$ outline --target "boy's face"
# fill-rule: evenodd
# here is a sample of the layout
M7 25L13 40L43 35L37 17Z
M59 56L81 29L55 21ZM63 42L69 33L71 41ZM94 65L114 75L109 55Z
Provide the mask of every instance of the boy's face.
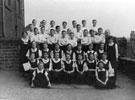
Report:
M50 33L52 36L56 33L55 32L54 30L51 30Z
M70 37L73 38L74 38L74 33L70 33Z
M41 22L43 23L41 24L46 25L46 21L45 20Z
M37 23L37 21L35 20L33 20L32 23L35 27Z
M85 26L86 26L86 21L82 21L82 25Z
M92 31L90 32L91 36L94 36L95 35L94 31Z
M92 23L95 27L97 23L97 21L95 20L93 20Z
M30 30L32 30L33 32L34 28L33 25L31 25L29 26Z
M102 28L101 30L100 28L98 31L99 34L102 34L103 32Z
M64 32L66 31L62 32L62 36L65 37L66 36L66 32Z
M54 27L55 25L55 21L51 21L50 23L51 27Z
M61 25L63 25L63 27L67 27L67 23L65 22Z
M60 27L57 27L56 30L58 32L62 31L61 30Z
M84 30L83 34L85 35L83 36L87 36L88 34L88 30Z
M80 30L81 28L81 26L79 25L77 25L77 30Z
M75 21L73 21L72 24L75 28L77 24L77 22Z
M45 32L45 28L43 26L41 29L42 34L43 33Z
M34 31L34 32L37 36L38 33L38 31L37 27Z

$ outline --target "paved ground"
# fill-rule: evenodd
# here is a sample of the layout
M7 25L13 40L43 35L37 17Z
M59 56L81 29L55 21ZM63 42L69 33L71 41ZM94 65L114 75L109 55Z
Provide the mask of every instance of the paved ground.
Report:
M28 87L26 82L24 80L19 74L18 72L12 71L0 71L0 100L135 100L135 82L129 79L129 78L122 74L119 74L117 84L121 87L111 90L98 90L93 87L78 85L68 85L70 86L64 85L55 85L51 88L53 89L37 89Z

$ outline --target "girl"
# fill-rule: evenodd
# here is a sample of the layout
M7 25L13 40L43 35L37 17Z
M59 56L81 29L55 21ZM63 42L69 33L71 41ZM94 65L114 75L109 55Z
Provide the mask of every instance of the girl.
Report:
M86 68L86 64L85 60L84 60L82 55L80 54L79 53L77 60L75 64L76 66L76 73L74 74L76 74L74 78L78 79L77 80L77 83L81 84L84 83L85 79L84 76L84 72Z
M62 61L59 56L60 56L58 52L56 52L54 58L52 58L52 73L51 71L52 82L58 83L61 82L62 72L63 68L62 65Z
M28 50L30 47L30 39L29 41L27 32L23 32L22 37L20 40L20 63L19 70L20 72L24 72L24 70L22 64L27 62L28 60L26 56L26 54Z
M51 72L52 63L51 59L49 57L48 52L44 52L42 60L44 64L44 69L49 72L50 70Z
M115 78L116 76L117 70L118 64L117 66L118 56L118 46L115 42L114 44L114 40L113 37L110 37L109 39L109 43L107 45L106 50L107 48L107 53L108 59L111 63L112 64L112 68L114 68L115 74Z
M97 52L93 50L93 44L89 44L89 48L87 52L86 53L86 58L89 59L89 55L92 54L94 55L94 59L97 60Z
M95 76L95 72L97 64L97 63L94 57L94 54L91 53L89 56L89 59L86 60L87 66L85 74L86 82L88 85L93 85L95 82L95 78L96 80Z
M62 50L65 52L67 43L68 41L66 34L66 31L63 30L62 32L62 36L60 37L59 42L58 42Z
M77 49L75 52L75 60L78 60L78 55L82 55L82 59L85 60L85 53L82 49L82 45L80 44L78 44Z
M54 50L51 51L51 58L54 58L54 56L56 52L60 54L59 55L60 59L63 59L63 55L64 55L62 50L60 48L59 44L57 43L56 42Z
M83 45L83 49L86 53L88 49L88 45L92 43L91 39L88 35L88 30L86 29L84 29L83 34L83 39L82 37L81 44Z
M103 55L105 51L104 48L105 48L104 43L101 43L97 52L97 59L100 61L102 59L102 55Z
M43 45L43 49L41 50L42 52L42 59L44 56L43 55L44 53L48 53L48 57L50 58L50 50L49 50L47 42L44 42Z
M33 76L32 80L31 87L37 87L46 88L50 88L51 86L50 82L47 71L44 70L44 66L43 62L41 62L38 64L38 68L33 72Z
M42 52L37 48L37 44L34 40L32 43L32 48L29 49L26 55L26 56L29 60L31 53L35 53L35 58L38 59L36 58L41 58L42 56Z
M58 41L58 39L54 36L55 32L54 28L53 30L52 28L50 31L50 36L49 36L47 41L48 43L49 49L52 50L54 49L54 43L55 45Z
M69 56L70 54L71 60L75 61L75 54L73 50L72 49L72 45L70 44L68 44L66 48L67 48L67 49L64 54L64 59L66 59L66 55L68 52Z
M71 84L72 81L74 81L74 77L75 65L73 61L71 59L71 55L67 53L66 55L66 59L67 60L63 61L63 66L64 70L63 68L64 74L64 79L66 80L64 80L67 84Z
M95 87L98 88L102 88L100 89L107 88L108 76L108 72L104 67L104 63L103 62L99 62L98 65L97 69L96 70L96 80Z

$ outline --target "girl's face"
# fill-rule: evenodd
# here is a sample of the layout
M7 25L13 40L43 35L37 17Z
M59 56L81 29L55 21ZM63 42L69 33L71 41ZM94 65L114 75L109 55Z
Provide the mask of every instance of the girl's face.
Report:
M72 50L72 46L70 45L68 45L67 48L67 50Z
M36 48L36 42L32 42L32 48Z
M103 42L100 46L100 49L103 50L104 49L104 45Z
M109 39L109 43L113 43L114 42L113 39Z
M93 45L91 43L89 46L89 50L92 50L93 49Z
M102 57L103 60L106 60L107 59L107 55L103 54Z
M55 32L54 30L51 30L50 33L51 36L54 36Z
M47 49L48 47L47 43L44 43L43 46L44 49Z
M44 53L44 59L48 59L48 54L46 53Z
M79 55L78 58L79 61L82 61L82 55Z
M55 53L55 59L58 60L59 58L59 53Z
M92 54L90 54L89 58L92 62L94 59L94 55Z
M60 49L59 44L56 44L55 47L56 50L59 50Z
M98 69L102 69L104 66L104 64L100 62L98 67L100 68Z
M72 58L71 57L68 53L66 56L66 60L68 61Z
M77 48L79 49L77 50L82 50L82 46L80 45L79 44Z
M33 52L30 57L32 61L33 60L35 59L35 54Z
M39 71L40 70L44 69L44 64L40 62L38 66Z

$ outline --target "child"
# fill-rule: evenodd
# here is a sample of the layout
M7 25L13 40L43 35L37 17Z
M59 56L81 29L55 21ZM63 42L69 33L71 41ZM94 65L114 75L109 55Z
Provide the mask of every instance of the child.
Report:
M32 24L31 25L30 23L29 28L27 32L28 34L28 38L30 39L33 34L34 36L34 28Z
M54 58L52 58L52 68L51 75L52 79L51 77L52 81L52 82L57 83L61 82L62 72L63 68L62 65L62 61L59 56L60 56L58 52L56 52L54 56Z
M75 20L73 20L72 23L72 32L76 32L77 21Z
M110 37L109 40L109 44L108 42L107 46L106 50L107 48L107 53L108 59L111 63L112 65L112 69L113 67L115 72L115 76L116 78L117 68L118 64L117 66L118 56L118 45L115 43L114 42L113 37Z
M72 62L70 54L67 53L66 55L66 59L67 60L63 61L63 66L64 70L63 68L64 74L64 79L66 80L64 80L67 84L71 84L71 82L73 82L75 80L74 77L75 65L73 61Z
M83 34L83 39L82 37L81 44L83 45L83 49L86 53L88 49L88 45L92 43L91 39L88 35L88 30L86 29L84 29Z
M66 47L68 40L66 35L66 31L63 30L62 32L62 36L60 37L59 42L58 42L61 48L64 52L66 51Z
M50 88L51 86L50 82L47 71L44 70L44 66L43 62L41 62L38 64L38 68L33 72L33 76L32 80L31 87L37 87L46 88Z
M67 52L70 56L71 60L75 61L75 54L72 48L72 45L70 44L68 44L66 48L67 48L67 49L64 54L64 60L66 57Z
M73 48L74 51L77 45L77 39L75 37L73 31L72 33L71 31L70 36L68 40L68 44L71 44Z
M87 52L86 53L86 57L89 58L89 55L92 53L94 55L94 59L97 60L97 52L93 50L93 44L89 44L89 48Z
M35 53L35 58L38 59L36 58L41 58L42 56L42 52L37 48L37 44L34 40L32 43L32 48L29 49L26 55L26 56L29 60L31 53Z
M90 29L94 30L94 34L97 34L97 21L98 20L94 19L92 21L92 28Z
M82 45L80 44L78 44L77 49L75 52L75 59L78 60L78 55L82 55L82 59L85 60L85 53L82 49Z
M86 20L82 20L82 30L83 32L86 28L88 30L89 29L86 25Z
M61 59L63 59L63 52L60 48L59 44L57 43L56 42L54 50L51 51L51 58L54 58L54 56L56 52L59 53L60 60Z
M89 56L89 59L86 60L87 66L85 74L86 82L88 85L93 85L95 82L95 78L96 80L95 76L95 72L97 64L97 63L94 57L94 54L91 53Z
M98 88L102 89L107 88L108 76L108 72L104 67L104 63L103 62L99 62L98 65L97 69L96 70L96 78L95 87Z
M38 43L39 41L38 37L39 31L38 33L38 28L34 28L34 33L35 34L31 35L30 40L32 43L34 41Z
M86 68L86 64L85 60L84 60L82 55L80 54L79 53L77 60L76 61L76 65L75 63L76 67L76 73L74 74L76 74L74 78L78 79L77 80L77 83L81 84L85 83L84 80L85 82L84 73L84 72Z
M48 52L44 52L42 60L44 64L44 69L49 72L50 70L51 72L52 63L51 58L50 60Z
M102 59L102 55L104 54L105 50L104 51L105 48L104 43L101 43L97 52L97 57L99 61Z
M27 32L23 32L23 34L21 35L23 35L21 39L20 40L20 63L19 70L20 72L24 72L24 70L22 64L27 62L28 60L26 56L26 54L28 50L30 47L30 40L29 40Z
M61 30L60 26L57 25L56 27L56 31L55 36L58 40L59 39L61 35Z
M52 29L50 31L50 36L48 38L48 42L47 40L50 51L51 50L55 49L54 48L54 43L55 45L58 41L59 40L55 37L54 33L55 35L55 31L56 30Z
M50 26L49 30L54 29L55 31L55 21L53 20L50 21Z
M49 50L47 42L44 42L43 45L43 49L41 50L42 52L42 58L44 53L48 53L48 57L50 58L50 52L52 51Z
M62 30L68 31L67 30L67 23L68 22L64 21L62 23Z
M80 42L83 37L83 31L81 29L81 25L79 24L77 24L77 29L75 33L76 40L77 38L79 43L80 43Z

